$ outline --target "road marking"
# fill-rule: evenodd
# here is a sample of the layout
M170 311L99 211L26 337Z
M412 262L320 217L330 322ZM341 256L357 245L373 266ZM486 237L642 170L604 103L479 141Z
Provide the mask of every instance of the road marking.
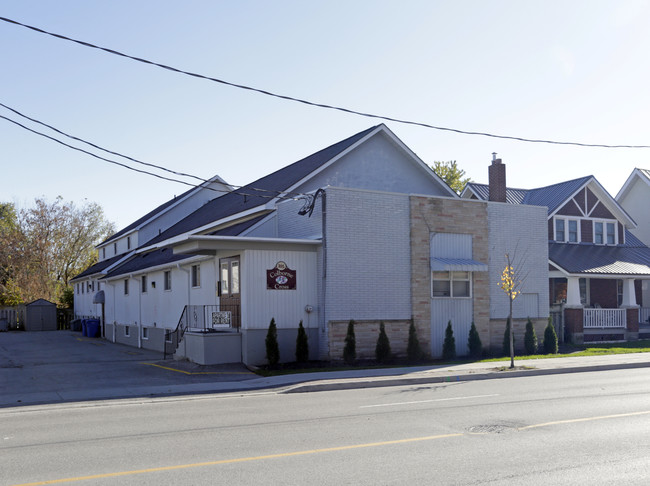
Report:
M419 437L379 442L352 445L275 454L231 459L180 465L144 469L92 475L67 478L28 483L18 484L12 486L39 486L108 478L143 474L159 472L211 466L282 458L324 453L393 445L426 441L462 436L465 434L459 433L449 434Z
M498 394L488 394L486 395L481 395L461 397L445 398L425 400L418 401L400 402L391 403L360 406L359 408L371 408L384 407L406 405L448 401L471 399L478 398L495 397L500 395Z
M170 371L172 371L188 375L252 375L252 372L190 372L160 365L153 363L141 363L141 364L155 367Z
M621 418L628 417L644 415L650 414L650 411L642 411L640 412L634 412L601 416L589 417L563 420L531 425L523 427L518 428L518 430L525 430L535 428L545 427L549 426L565 424L584 422L617 418Z

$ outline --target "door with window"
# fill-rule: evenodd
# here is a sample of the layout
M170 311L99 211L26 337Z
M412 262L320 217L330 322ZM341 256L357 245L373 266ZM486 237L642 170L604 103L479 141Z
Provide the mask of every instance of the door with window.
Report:
M239 255L231 257L219 259L219 276L218 295L220 312L225 312L229 314L230 322L230 326L234 328L239 328L241 324L240 268L240 257Z

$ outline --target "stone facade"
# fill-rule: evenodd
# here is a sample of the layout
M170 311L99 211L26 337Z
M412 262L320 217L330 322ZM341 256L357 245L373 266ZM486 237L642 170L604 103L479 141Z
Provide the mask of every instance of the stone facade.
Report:
M472 259L481 262L488 262L488 242L487 203L470 200L411 196L410 201L411 223L410 233L411 265L411 302L414 321L423 350L431 350L431 325L432 321L431 308L431 257L430 242L432 233L472 234ZM488 272L473 272L473 319L483 343L490 343Z

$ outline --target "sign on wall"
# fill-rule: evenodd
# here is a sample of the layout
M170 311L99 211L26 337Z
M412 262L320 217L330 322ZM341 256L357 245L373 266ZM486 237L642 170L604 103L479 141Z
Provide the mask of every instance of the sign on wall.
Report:
M285 262L279 261L274 268L266 271L267 275L267 289L272 290L296 290L296 271L289 269Z

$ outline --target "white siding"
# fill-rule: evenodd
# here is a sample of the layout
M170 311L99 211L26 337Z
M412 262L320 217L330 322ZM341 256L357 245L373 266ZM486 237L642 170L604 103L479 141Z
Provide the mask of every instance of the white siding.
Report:
M637 177L624 198L618 201L638 225L636 229L630 230L633 234L647 245L650 245L650 211L647 210L650 206L650 186L642 180Z
M467 343L469 332L473 318L473 312L472 299L437 298L431 300L431 312L432 316L431 337L431 351L433 357L441 357L442 353L445 336L445 331L449 321L451 320L456 346L456 352L458 356L463 356L469 354Z
M509 299L499 286L501 274L506 265L505 254L509 254L515 271L522 281L520 289L524 295L520 295L513 306L513 318L548 317L549 290L548 275L548 245L547 208L541 207L489 202L488 207L489 247L490 309L490 318L498 319L507 318L509 311Z
M301 319L305 327L318 327L318 319L317 270L316 266L317 260L317 252L247 250L241 255L242 313L242 327L246 329L267 329L273 317L279 329L286 328L297 328ZM267 290L266 271L272 269L280 261L285 262L290 269L296 271L296 290ZM311 314L304 311L307 304L313 307Z

